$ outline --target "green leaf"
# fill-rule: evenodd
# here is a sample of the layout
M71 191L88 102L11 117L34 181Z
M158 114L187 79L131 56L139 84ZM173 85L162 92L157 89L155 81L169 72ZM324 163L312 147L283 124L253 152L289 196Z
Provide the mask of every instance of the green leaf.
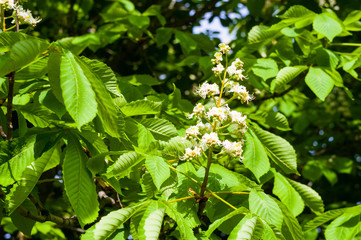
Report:
M130 23L135 26L139 28L144 29L148 27L150 22L150 21L149 17L145 16L130 15L128 18Z
M118 118L117 114L117 110L113 101L102 80L96 73L92 72L92 69L89 67L88 62L80 60L81 59L76 59L83 72L90 83L93 90L94 90L96 102L98 107L98 113L97 113L101 120L103 124L105 131L110 135L114 137L119 137L117 126ZM114 81L114 85L116 84Z
M7 186L21 179L23 172L27 167L30 163L34 161L34 154L35 136L29 136L31 137L16 138L12 141L6 141L0 142L0 185Z
M304 208L304 204L302 199L300 195L292 186L287 180L284 176L277 172L274 172L274 184L273 193L280 198L280 199L286 206L294 216L297 216L302 213L302 212Z
M132 207L128 207L117 210L111 212L107 215L101 218L99 222L94 225L94 228L90 228L81 238L84 239L104 240L111 236L116 230L138 212L142 210L150 204L150 202L146 202Z
M5 31L7 32L1 32L0 35L0 46L1 48L6 47L10 47L15 44L15 43L20 41L25 40L30 36L20 32Z
M294 79L301 73L309 67L306 66L294 66L290 67L285 67L280 70L277 75L276 79L271 82L271 86L270 89L272 93L277 92L280 90L287 84Z
M36 103L32 103L24 106L18 107L15 108L20 111L26 120L27 120L31 123L36 127L45 128L49 126L51 122L51 121L48 120L57 119L56 115L54 114L45 107L43 105Z
M45 58L39 58L26 67L20 70L15 73L15 79L18 80L22 80L38 78L38 79L41 78L47 73L48 69L47 70L48 57L43 57Z
M28 39L26 40L22 40L15 43L11 48L9 53L1 56L1 58L6 58L7 60L0 65L0 76L3 76L9 73L20 69L26 66L31 63L35 60L44 52L48 45L43 42L36 39Z
M264 80L277 76L278 71L278 67L276 62L272 59L268 59L259 58L256 62L252 67L252 70L254 74L260 77Z
M180 43L182 50L184 54L188 55L193 51L197 49L197 44L193 39L190 33L189 33L182 31L176 31L175 34L175 39Z
M257 126L253 127L251 127L252 130L261 142L266 150L270 158L286 173L297 173L297 160L295 151L291 145L284 139L269 132L264 130Z
M108 167L106 175L108 178L113 177L120 178L124 176L124 172L125 172L136 165L143 160L144 160L144 156L138 153L134 152L129 152L120 156L115 162L115 163Z
M152 142L155 140L153 136L149 130L141 124L138 124L138 147L143 150L147 151L151 142Z
M153 179L153 181L157 188L160 189L161 185L170 177L170 170L168 166L168 165L163 158L158 156L148 155L145 161L145 164L147 168Z
M324 210L324 205L322 200L319 194L311 188L306 185L300 183L289 179L288 180L293 187L300 195L308 207L317 214L322 213Z
M120 108L123 114L128 117L130 116L145 115L154 114L158 114L160 111L161 106L161 102L157 102L146 100L138 100L127 104L124 106Z
M183 217L176 209L172 208L168 202L164 201L162 202L166 207L166 213L173 219L177 222L177 229L179 230L181 237L181 239L194 240L198 239L194 236L192 229L189 225L188 223Z
M163 27L166 23L166 19L161 15L161 7L160 5L156 5L155 4L151 5L145 12L144 11L142 15L145 16L156 16L159 21Z
M314 229L328 222L329 221L334 219L338 217L343 214L346 210L345 208L341 209L330 210L319 215L314 218L306 223L303 227L303 230L306 232ZM350 207L349 209L351 209Z
M40 177L49 161L53 156L55 148L54 146L53 148L46 152L39 158L37 159L28 166L22 174L21 178L15 186L11 189L10 193L6 196L6 200L7 208L10 214L24 201L31 192L35 186Z
M325 235L326 239L354 239L354 237L359 233L357 232L361 230L360 225L361 225L360 218L359 216L361 211L350 213L345 213L340 216L330 223L327 227L325 231Z
M285 205L278 201L276 201L276 202L281 210L282 211L283 219L282 232L286 239L300 240L304 240L304 235L302 231L302 229L297 220L287 208Z
M97 103L95 98L95 94L90 83L85 74L83 70L79 64L76 60L75 56L68 50L64 50L64 54L60 65L60 83L65 106L71 116L75 121L79 129L85 124L89 122L96 116L97 110Z
M20 214L19 211L15 211L11 214L9 214L13 223L18 229L20 231L24 234L28 236L31 236L31 233L36 221L33 220L25 217ZM34 204L28 199L24 199L26 200L22 203L22 207L24 208L31 213L36 215L38 211L38 210Z
M99 207L98 198L95 185L91 174L86 165L88 159L78 139L70 133L68 136L68 143L63 164L63 175L65 191L74 210L79 220L80 225L83 227L87 224L93 222L98 216Z
M160 47L168 43L170 40L172 36L173 32L173 28L158 28L156 31L156 36L155 40L157 44L157 47Z
M175 155L179 155L183 153L185 149L191 146L191 142L179 136L177 137L171 138L170 140L166 142L164 141L159 141L159 143L164 152L170 153Z
M336 20L332 17L331 17L329 13L323 13L318 15L317 15L313 22L313 28L319 33L327 37L328 40L332 42L332 41L336 36L342 32L343 28L342 23Z
M219 219L218 219L211 224L209 225L208 229L205 234L207 236L205 237L210 237L213 232L222 224L231 218L235 216L240 214L244 214L244 215L249 213L249 211L248 209L244 207L241 207L229 213L223 217Z
M263 192L258 191L253 189L250 193L249 198L249 208L251 212L256 214L266 221L272 224L273 224L279 228L281 228L283 219L281 210L277 204L275 200L274 200L269 196Z
M147 240L157 240L159 236L161 229L165 213L165 209L160 202L156 201L154 201L146 208L138 227L138 236L140 240L146 239Z
M310 69L307 75L306 76L305 81L306 83L315 94L315 95L323 101L325 100L325 99L331 91L333 89L334 83L333 79L321 68L317 67L310 67Z
M231 233L228 239L231 240L257 240L261 238L263 234L263 229L264 229L262 221L257 217L246 219L249 215L248 215L239 223L242 223L240 229L238 229L238 224L236 227Z
M269 160L267 156L267 154L258 138L253 133L250 129L246 132L245 137L246 142L245 144L244 155L244 159L243 161L245 166L250 169L257 179L259 182L260 180L261 175L262 176L269 171L270 165Z
M316 61L318 66L322 66L331 68L333 69L337 67L339 60L336 54L333 52L327 49L323 48L318 48L316 51Z
M138 86L144 85L148 86L152 86L161 84L161 82L157 80L153 77L149 75L143 74L137 74L133 75L126 76L119 78L120 83L121 82L127 82L133 85Z
M154 138L165 141L178 136L178 133L176 128L173 124L168 121L164 119L158 118L148 118L143 120L139 122L148 130L153 134Z

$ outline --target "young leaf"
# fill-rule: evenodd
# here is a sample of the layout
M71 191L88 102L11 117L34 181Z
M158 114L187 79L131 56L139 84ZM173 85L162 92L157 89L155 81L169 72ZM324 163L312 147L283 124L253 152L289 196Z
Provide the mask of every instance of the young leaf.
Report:
M12 141L6 141L0 142L0 185L5 186L12 184L21 178L23 172L27 167L30 163L34 161L34 154L35 136L20 138L16 138Z
M160 202L156 201L153 201L145 210L144 214L139 224L138 229L138 236L140 240L157 240L159 236L161 229L165 212L165 209Z
M285 67L280 70L277 75L276 79L272 81L271 85L270 90L272 93L276 92L283 87L288 83L294 79L301 73L309 67L306 66L294 66L290 67Z
M10 214L24 201L31 192L39 179L49 161L53 157L53 153L56 147L53 148L46 152L39 158L37 159L28 166L22 174L20 181L12 188L10 192L7 196L6 202L7 204L7 208Z
M287 207L292 213L294 216L298 216L302 212L304 208L304 204L302 199L298 192L297 192L287 180L284 176L277 172L275 172L274 175L275 176L274 180L274 184L273 193L281 199L281 200Z
M99 209L98 196L96 192L96 188L91 174L86 165L88 158L84 152L81 145L79 141L76 137L69 133L68 138L68 143L67 148L64 159L63 166L63 174L65 190L71 204L79 220L80 224L83 228L85 224L93 222L97 218Z
M270 158L286 173L297 173L297 160L295 151L291 145L284 139L267 131L264 130L257 126L251 127L252 130L261 142L266 150Z
M165 161L162 157L152 155L148 155L145 161L145 164L147 168L153 179L153 181L157 188L160 189L161 185L170 177L170 170L167 163Z
M287 179L293 187L300 195L304 201L307 206L311 208L311 210L315 212L316 213L322 213L324 210L324 205L322 200L319 194L311 188L306 185L300 183L292 180L291 179Z
M280 209L275 200L263 192L258 191L253 189L250 193L249 200L249 208L251 212L256 214L266 221L272 224L273 224L279 228L281 228L283 220L281 209Z
M246 132L245 137L246 141L245 145L244 156L244 161L243 161L245 166L250 169L257 179L259 181L260 177L262 176L269 171L270 165L269 160L265 151L261 143L257 137L255 137L253 132L250 129Z
M97 110L97 103L95 98L95 94L88 79L87 78L83 70L79 64L76 60L75 56L68 50L64 50L64 54L60 65L60 83L65 106L71 116L75 121L79 129L85 124L89 122L96 116Z
M321 68L319 67L311 67L307 75L306 76L305 81L306 83L315 94L315 95L323 101L325 100L325 99L331 91L333 89L334 83L333 79Z

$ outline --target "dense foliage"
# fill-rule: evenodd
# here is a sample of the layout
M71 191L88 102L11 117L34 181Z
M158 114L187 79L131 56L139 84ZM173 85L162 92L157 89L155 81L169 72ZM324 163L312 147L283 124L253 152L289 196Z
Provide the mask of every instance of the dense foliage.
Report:
M361 239L361 217L360 195L361 165L360 54L361 12L353 1L241 1L156 1L40 0L27 2L1 1L0 66L0 201L1 237L45 239L147 239ZM236 39L227 45L220 43L216 33L193 34L192 30L206 13L236 33ZM31 17L28 7L42 19Z

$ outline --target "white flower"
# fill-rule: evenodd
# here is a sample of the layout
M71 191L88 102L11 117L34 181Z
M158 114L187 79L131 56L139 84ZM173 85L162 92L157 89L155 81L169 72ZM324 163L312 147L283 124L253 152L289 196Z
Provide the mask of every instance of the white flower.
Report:
M211 146L220 145L221 143L221 141L220 141L218 136L217 133L213 132L209 133L208 135L208 133L204 134L201 140L201 145L205 147L207 146Z
M16 5L14 0L0 0L0 4L5 5L5 8L8 9L15 9Z
M229 112L229 107L226 105L222 107L214 107L208 110L207 114L206 112L206 117L209 119L213 118L217 118L218 120L223 121L227 120Z
M232 142L228 140L226 140L222 142L224 152L233 156L237 157L241 157L241 156L243 152L242 146L242 142Z
M223 43L221 43L217 46L219 46L220 50L223 54L228 53L231 49L229 46Z
M181 160L193 159L194 158L201 155L201 150L203 150L199 147L194 147L194 149L188 148L185 149L185 153L183 157L180 157Z
M213 59L211 60L213 64L218 64L223 60L222 55L222 53L218 51L214 54L215 59Z
M237 98L242 100L242 102L248 102L254 99L255 98L251 95L250 95L245 86L241 85L237 83L235 83L228 92L233 92L234 94Z
M219 87L216 83L212 84L205 82L197 89L196 94L197 94L204 99L208 96L212 96L216 95L220 93L219 88Z
M192 126L187 129L186 130L186 136L189 137L195 137L200 134L198 126Z
M227 70L228 73L230 78L235 79L239 81L240 80L244 80L242 79L246 77L243 74L243 70L244 72L243 68L242 70L243 62L237 58L236 60L232 62L231 66L228 67Z
M217 67L213 67L212 70L216 76L220 75L223 71L224 70L224 66L220 63L217 65L215 66Z
M207 122L205 125L204 123L200 121L201 122L198 122L196 126L198 127L200 131L205 131L207 132L212 131L213 128L211 124Z
M231 117L231 122L233 122L243 125L245 128L246 126L246 122L247 116L242 116L242 113L241 113L237 111L232 111L229 113L230 119Z
M30 10L25 10L21 7L23 6L18 6L13 10L17 11L17 15L21 23L26 23L34 26L39 22L42 20L39 18L34 18Z
M205 107L200 103L199 103L194 107L193 112L193 113L188 115L187 118L190 119L194 117L192 116L201 116L205 110Z

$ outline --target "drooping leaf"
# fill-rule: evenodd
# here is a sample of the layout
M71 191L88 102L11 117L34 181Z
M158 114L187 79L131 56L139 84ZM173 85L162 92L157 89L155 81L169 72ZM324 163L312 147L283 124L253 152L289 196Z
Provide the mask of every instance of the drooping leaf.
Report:
M251 212L256 214L259 216L263 219L272 224L273 224L279 228L281 228L283 220L282 213L281 209L280 209L275 200L274 200L269 196L263 192L258 191L253 189L250 193L249 198L249 208Z
M159 236L161 229L165 212L165 208L164 207L161 203L157 201L153 201L146 209L138 227L138 236L140 240L146 239L147 240L157 240Z
M41 157L37 159L28 166L22 174L21 178L16 185L12 188L10 192L7 196L6 202L7 204L7 208L10 214L24 201L31 192L39 179L49 161L53 157L53 153L56 147L53 148L44 153Z
M294 66L290 67L285 67L280 70L277 75L276 79L272 81L270 89L272 93L275 92L283 87L298 76L301 73L309 67L306 66Z
M0 185L7 186L19 180L24 171L30 163L34 161L34 154L35 136L29 136L31 137L16 138L12 141L6 141L0 142Z
M156 118L149 118L145 119L140 122L145 128L151 132L156 139L165 141L170 139L171 138L178 136L178 133L176 128L173 124L168 121L164 119Z
M252 126L252 130L261 142L266 150L270 158L286 173L297 173L297 162L295 150L293 148L286 140L280 137L262 129L256 126Z
M315 212L316 213L322 213L324 210L324 205L320 195L314 190L306 185L303 184L292 180L291 179L287 179L293 187L300 195L304 201L307 206L311 208L311 210Z
M287 207L294 216L298 216L302 212L304 208L304 204L302 199L300 195L292 186L287 180L284 176L279 173L275 172L274 174L275 178L274 183L273 193L280 198L280 199Z
M341 33L343 29L342 22L340 21L335 20L333 16L332 18L329 13L323 13L318 15L317 15L313 22L313 28L319 33L327 37L328 40L331 41L339 34Z
M78 62L77 62L75 57L69 50L64 50L64 54L61 61L60 68L60 83L62 91L62 97L64 101L65 106L69 113L77 124L78 128L89 122L96 116L97 110L97 104L92 86Z
M130 116L144 115L153 114L158 114L160 111L161 103L159 102L155 102L147 100L138 100L129 103L121 107L121 110L124 115L129 117Z
M88 157L86 155L78 139L71 134L68 134L68 143L63 164L63 175L65 190L72 207L77 215L79 222L82 227L86 224L93 222L97 218L99 209L98 197L92 176L86 165Z
M147 169L151 175L154 183L159 190L161 186L170 176L170 170L167 163L165 161L162 157L151 155L150 155L146 157L145 164L147 168Z
M123 174L129 169L136 165L143 160L144 160L144 156L136 152L129 152L120 156L115 162L115 163L108 167L106 175L108 178L113 177L120 178L124 176Z
M258 180L258 182L261 176L262 176L269 171L270 165L269 160L267 154L258 138L253 135L255 134L251 131L253 130L248 130L245 135L246 142L245 144L244 155L244 159L243 161L245 166L250 169L255 176Z
M101 218L99 222L95 224L94 228L90 228L82 237L82 239L104 240L111 236L119 227L130 219L133 215L147 207L151 202L146 202L136 206L123 208L115 211L110 212L109 214Z

